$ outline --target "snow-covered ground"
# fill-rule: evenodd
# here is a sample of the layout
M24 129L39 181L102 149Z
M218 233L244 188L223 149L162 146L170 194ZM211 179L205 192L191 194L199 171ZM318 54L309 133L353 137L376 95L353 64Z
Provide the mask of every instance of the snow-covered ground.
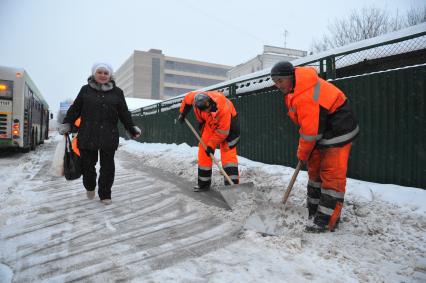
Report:
M344 210L342 215L343 221L336 232L323 234L307 234L302 232L283 237L264 237L252 231L245 231L241 240L224 249L179 264L151 275L151 279L160 282L172 282L177 279L183 281L202 281L205 275L214 282L301 282L309 281L326 282L426 282L426 190L389 184L387 185L348 179ZM121 149L139 156L141 162L163 169L188 179L196 183L197 169L196 163L197 149L186 144L142 144L132 141L122 141ZM241 183L252 181L259 187L267 186L277 188L277 195L273 197L279 201L295 169L289 167L259 163L240 157L239 160ZM302 172L298 177L289 201L296 205L305 206L307 172ZM241 222L247 214L247 207L240 207L244 211L222 212L220 216ZM216 168L213 173L215 185L221 185L224 179ZM220 154L216 153L216 158L220 158Z
M162 269L141 272L133 281L138 282L426 282L426 191L420 188L412 188L393 185L385 185L348 179L342 221L336 233L308 234L299 229L277 237L263 236L253 231L245 230L239 234L239 239L226 246L199 256L190 257ZM13 215L25 218L26 211L31 209L27 204L28 200L38 198L32 187L22 186L22 180L29 180L38 174L37 163L51 159L51 152L39 150L35 153L19 155L18 160L11 160L7 155L0 158L0 177L1 181L0 198L0 231L9 225ZM197 148L182 144L149 144L120 140L119 152L126 152L137 159L141 164L158 168L195 183L197 170L196 160ZM256 162L240 157L239 161L240 167L241 183L252 181L256 186L273 188L271 195L272 200L278 202L293 173L293 168ZM236 224L243 223L253 206L250 201L242 202L238 208L231 211L199 204L196 200L188 198L190 205L202 207L201 213L208 215L212 214L227 222ZM289 200L289 205L305 207L305 200L307 176L306 172L301 172L296 182ZM11 282L14 274L11 268L0 262L0 282ZM213 172L213 183L220 186L224 180L216 168ZM117 157L117 168L124 162ZM8 256L0 251L3 258Z

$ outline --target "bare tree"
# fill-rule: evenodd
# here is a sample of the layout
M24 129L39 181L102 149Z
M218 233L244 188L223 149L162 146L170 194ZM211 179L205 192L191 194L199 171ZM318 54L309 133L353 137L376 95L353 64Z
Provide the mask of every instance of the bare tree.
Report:
M323 35L322 39L318 41L314 39L311 45L311 53L315 53L345 45L355 42L374 37L412 25L426 21L426 5L424 9L419 11L413 8L407 12L406 20L398 14L398 10L395 17L391 17L386 10L373 7L366 8L366 7L358 11L354 9L351 13L348 18L338 19L328 26L329 34L327 35Z
M415 9L414 7L410 9L407 13L407 23L409 26L414 25L420 24L421 23L426 22L426 6L424 6L423 9Z

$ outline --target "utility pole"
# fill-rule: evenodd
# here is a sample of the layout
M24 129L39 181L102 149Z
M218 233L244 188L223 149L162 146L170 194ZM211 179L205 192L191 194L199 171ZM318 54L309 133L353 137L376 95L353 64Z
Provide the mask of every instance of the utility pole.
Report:
M283 36L284 34L284 48L286 48L287 39L286 41L288 33L288 32L285 28L284 32Z

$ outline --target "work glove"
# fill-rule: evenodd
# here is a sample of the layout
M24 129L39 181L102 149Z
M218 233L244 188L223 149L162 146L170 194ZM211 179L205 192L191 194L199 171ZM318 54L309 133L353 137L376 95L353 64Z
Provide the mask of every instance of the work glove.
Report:
M297 152L297 156L298 160L303 164L301 165L306 165L307 161L308 160L310 156L310 152L306 152L306 151L300 149L300 147L299 145Z
M205 151L208 156L210 156L210 154L213 154L214 156L215 149L211 148L213 147L207 146L206 150Z
M180 113L177 119L181 125L182 124L183 124L185 120L186 115L184 113Z
M67 123L63 123L65 124L60 124L58 130L59 134L63 135L69 133L71 130L71 124Z
M183 110L179 115L177 119L181 124L183 124L185 120L186 115L189 113L192 108L192 105L190 105L186 104L183 109Z

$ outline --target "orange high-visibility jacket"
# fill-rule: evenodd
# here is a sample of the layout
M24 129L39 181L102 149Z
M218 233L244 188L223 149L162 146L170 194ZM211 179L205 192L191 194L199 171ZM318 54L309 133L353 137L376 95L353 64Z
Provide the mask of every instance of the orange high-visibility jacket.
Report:
M300 126L299 133L300 133L299 144L297 154L299 160L307 160L316 143L318 147L331 147L344 145L352 141L358 133L359 129L355 118L345 96L342 91L330 83L318 77L316 70L310 67L295 67L295 85L294 92L285 96L285 103L289 111L288 114L294 123Z
M213 134L206 145L214 149L221 143L226 139L230 131L231 121L231 117L235 117L237 114L236 110L232 102L226 98L224 94L220 92L214 91L208 91L203 93L207 94L213 101L216 105L217 111L213 112L209 112L201 111L195 107L193 107L195 115L197 119L200 123L204 123L214 131L214 136ZM182 101L179 112L182 113L186 107L194 106L194 96L200 92L189 92Z

